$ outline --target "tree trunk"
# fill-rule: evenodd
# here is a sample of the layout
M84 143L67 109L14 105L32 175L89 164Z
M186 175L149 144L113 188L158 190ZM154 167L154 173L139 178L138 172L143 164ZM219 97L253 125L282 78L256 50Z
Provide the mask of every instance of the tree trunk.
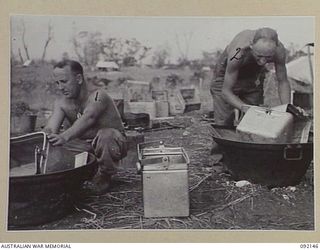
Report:
M53 37L52 30L52 26L49 22L48 27L48 36L44 46L44 48L41 60L44 61L46 54L47 48L49 44Z
M21 49L19 48L18 50L18 54L21 62L23 65L24 61L24 60L21 53Z
M30 61L30 58L27 46L25 40L25 34L26 30L24 21L22 21L23 32L22 35L22 39L24 50L28 61L29 59Z

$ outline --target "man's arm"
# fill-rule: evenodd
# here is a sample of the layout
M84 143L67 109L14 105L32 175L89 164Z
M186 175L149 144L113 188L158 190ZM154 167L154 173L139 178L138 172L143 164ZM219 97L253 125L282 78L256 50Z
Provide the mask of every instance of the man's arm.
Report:
M62 100L56 100L54 104L54 109L52 114L47 123L47 124L43 130L45 132L49 134L54 133L54 134L58 133L61 125L65 117L65 114L62 108Z
M226 102L227 102L234 107L240 110L241 110L241 107L245 104L239 97L234 94L232 89L238 79L238 75L240 64L239 60L233 59L235 60L230 60L230 58L228 58L228 62L225 75L222 91L223 98L224 98Z
M278 57L276 63L275 61L275 66L276 76L279 84L278 91L281 103L283 104L287 104L291 102L291 89L290 84L287 77L287 72L285 64L285 51L283 46L278 53Z
M90 96L86 107L82 116L74 122L72 126L62 133L61 134L61 138L62 136L65 141L69 141L71 140L79 137L84 134L87 130L95 124L103 112L105 112L107 104L106 98L107 98L105 93L101 90L97 90Z

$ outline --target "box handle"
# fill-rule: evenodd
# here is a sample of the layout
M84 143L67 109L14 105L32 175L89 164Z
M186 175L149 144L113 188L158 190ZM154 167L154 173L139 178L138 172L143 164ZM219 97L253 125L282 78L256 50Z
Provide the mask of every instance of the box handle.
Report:
M37 145L36 146L34 150L35 160L35 164L36 174L40 174L42 173L41 168L41 159L43 152L41 148Z
M284 148L284 159L286 160L290 160L297 161L302 160L303 156L303 153L301 145L296 146L288 145Z
M162 167L163 166L165 170L168 170L170 164L169 160L170 161L169 157L168 156L164 156L163 158L162 156L162 165L163 163Z
M142 167L140 162L137 162L136 164L137 170L137 174L141 174L142 171Z
M169 168L170 162L170 158L167 156L163 156L161 159L161 164L158 166L164 168L166 170L170 169ZM143 168L140 161L138 161L137 163L136 161L137 174L141 174Z

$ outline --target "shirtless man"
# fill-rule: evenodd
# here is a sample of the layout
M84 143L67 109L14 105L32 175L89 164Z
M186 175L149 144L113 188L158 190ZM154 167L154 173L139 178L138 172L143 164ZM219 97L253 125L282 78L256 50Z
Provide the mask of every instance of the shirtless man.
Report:
M265 70L264 66L268 63L274 63L276 75L279 86L279 96L282 104L286 104L290 103L291 91L287 76L285 61L285 49L282 43L278 40L278 36L275 30L268 28L263 28L256 30L246 30L239 33L226 48L219 59L215 72L215 78L211 86L211 93L213 97L214 115L215 123L219 125L225 125L230 126L234 125L234 108L246 112L251 105L257 106L263 103L263 83Z
M87 89L82 67L78 62L70 60L66 60L55 65L53 74L57 85L63 94L62 98L55 101L53 113L44 129L48 134L49 141L54 146L64 146L71 149L93 152L97 158L98 166L97 172L90 183L87 187L90 193L98 195L106 192L110 185L112 175L116 172L116 168L122 158L126 156L127 152L126 139L122 122L118 111L111 97L102 89L97 90L90 94ZM64 131L60 133L60 127L65 119L72 125Z

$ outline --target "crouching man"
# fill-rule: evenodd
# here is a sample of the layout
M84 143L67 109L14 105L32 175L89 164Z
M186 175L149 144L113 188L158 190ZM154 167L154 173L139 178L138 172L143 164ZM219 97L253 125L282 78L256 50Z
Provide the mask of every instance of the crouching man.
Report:
M120 115L112 99L103 88L90 93L88 91L86 82L84 78L83 69L79 62L70 60L66 60L54 65L53 75L58 88L62 93L62 97L55 101L53 113L44 129L48 134L49 141L54 146L63 146L71 150L91 151L96 157L98 164L98 169L92 180L86 186L86 190L89 194L96 195L103 194L109 190L112 175L115 173L121 159L125 157L127 153L127 146L125 132ZM65 119L70 123L70 127L60 133L60 127Z

